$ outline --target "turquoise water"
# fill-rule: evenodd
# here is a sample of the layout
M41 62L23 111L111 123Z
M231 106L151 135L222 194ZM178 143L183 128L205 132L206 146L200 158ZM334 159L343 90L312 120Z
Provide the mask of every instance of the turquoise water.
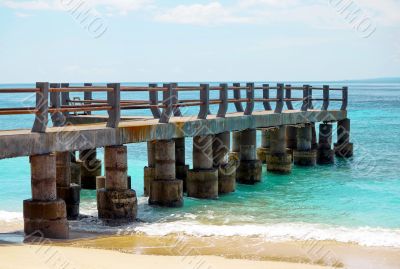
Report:
M180 209L161 209L148 206L144 197L139 199L139 219L143 222L130 226L131 230L155 234L166 234L172 232L181 232L200 235L261 235L267 238L288 239L314 238L356 242L361 244L374 245L400 246L400 162L399 158L400 146L400 84L349 83L350 92L349 115L352 121L352 141L355 145L355 157L349 160L337 159L335 165L306 168L294 167L291 175L276 175L263 171L263 182L255 186L239 185L235 193L221 197L216 201L207 201L185 198L185 206ZM20 213L8 213L22 211L22 200L30 197L30 172L28 158L0 160L0 221L20 221ZM129 160L129 174L133 177L132 186L137 191L139 196L143 196L143 168L146 164L146 144L128 144ZM29 116L7 117L3 116L0 120L1 129L30 128L33 119ZM82 196L82 213L96 216L95 191L83 191ZM28 105L33 101L24 95L19 97L3 95L0 100L0 107ZM95 230L105 228L91 220L72 223L72 228ZM191 139L187 138L187 161L191 165ZM125 95L123 99L140 98L147 99L146 94ZM192 92L181 97L196 98ZM140 111L141 115L147 115L148 111ZM192 114L196 111L192 109L185 114ZM104 154L100 148L99 159Z

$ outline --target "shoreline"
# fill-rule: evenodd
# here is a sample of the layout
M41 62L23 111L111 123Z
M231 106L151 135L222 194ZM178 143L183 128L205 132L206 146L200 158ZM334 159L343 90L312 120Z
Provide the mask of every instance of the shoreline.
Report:
M105 251L111 256L123 254L130 256L126 259L134 260L138 257L149 256L163 263L172 262L177 257L205 257L205 261L218 257L226 260L217 262L220 266L229 264L228 260L239 260L245 262L259 262L265 266L269 264L275 268L299 268L319 268L311 266L319 266L323 268L334 268L365 269L369 268L392 269L397 269L400 262L400 248L378 247L366 247L355 244L332 241L317 241L313 240L303 241L268 242L258 237L245 237L235 236L231 237L221 236L197 237L179 234L164 236L150 236L142 234L120 235L102 235L98 233L91 233L71 232L72 239L65 241L57 241L34 239L32 243L21 244L24 235L20 232L11 234L1 234L0 240L1 253L9 251L22 255L28 248L56 249L60 251L67 249L77 255L84 251L91 255L101 255ZM1 241L7 235L11 240L15 239L14 243ZM292 265L307 266L305 267L286 267Z

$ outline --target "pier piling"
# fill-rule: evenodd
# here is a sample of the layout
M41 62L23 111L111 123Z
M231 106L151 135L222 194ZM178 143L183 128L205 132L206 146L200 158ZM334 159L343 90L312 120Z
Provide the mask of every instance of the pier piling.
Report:
M69 236L69 229L67 217L66 203L61 199L57 199L56 160L55 154L48 154L44 155L30 156L31 172L31 179L32 199L23 201L24 231L26 235L31 235L42 236L46 238L59 239L67 239Z
M310 124L305 124L305 126L300 128L297 128L297 148L293 153L294 159L294 163L295 165L304 166L314 166L316 165L317 155L317 151L312 149L312 125Z
M238 183L245 184L253 184L261 182L262 166L262 162L259 160L257 160L256 153L256 129L248 129L240 132L240 162L239 166L237 170L236 179Z
M338 121L337 126L337 143L334 144L334 149L336 156L343 158L349 158L353 156L353 143L350 143L350 119L346 119Z
M128 189L127 160L127 146L109 146L105 147L105 175L106 173L105 189L101 189L97 191L97 203L99 218L107 222L131 222L136 219L137 211L137 199L135 190Z
M96 190L96 177L101 175L102 163L100 162L102 161L97 159L97 150L95 149L89 149L91 150L86 150L80 151L79 155L81 163L81 185L82 189Z
M187 187L186 185L189 168L185 161L185 138L179 138L175 139L175 147L176 167L176 178L183 181L183 191L185 192L187 191Z
M155 148L155 177L151 184L150 191L149 204L167 207L183 207L183 180L176 180L176 170L175 147L175 140L157 140Z
M334 152L332 149L332 124L325 123L320 125L319 132L319 141L317 155L317 163L320 164L333 164L334 162Z
M286 143L286 126L281 126L277 128L272 130L271 131L271 143L270 154L267 158L267 170L271 172L284 173L290 173L292 168L292 156L288 153Z
M266 164L267 156L268 155L270 154L270 131L268 130L262 130L262 142L261 147L257 149L257 156L258 160L261 160L263 164Z
M225 133L216 134L213 141L213 164L214 168L218 169L218 194L225 194L233 192L236 190L236 167L235 163L231 163L228 161L228 157L230 149L230 132L223 132Z
M79 216L80 192L81 188L79 185L71 183L71 156L70 152L56 152L56 171L57 193L57 198L64 200L66 204L67 216L68 220L76 220Z
M195 136L193 139L193 169L189 170L188 174L187 183L187 193L188 197L192 197L202 199L214 199L218 198L218 169L214 168L213 163L213 135L207 135L205 136Z
M154 141L151 141L147 142L147 150L148 166L144 167L144 197L148 197L150 193L151 182L154 180L155 176L155 152L156 142Z

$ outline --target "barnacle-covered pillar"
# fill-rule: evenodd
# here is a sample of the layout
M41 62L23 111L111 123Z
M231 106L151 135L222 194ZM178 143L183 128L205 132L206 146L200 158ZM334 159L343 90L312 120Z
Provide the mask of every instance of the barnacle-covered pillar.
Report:
M317 155L317 151L312 149L312 125L310 124L305 124L305 126L300 128L297 128L297 149L293 151L294 159L294 164L301 166L315 166L316 164Z
M236 168L235 163L228 162L228 158L230 147L230 132L223 132L225 133L215 134L213 142L213 165L218 171L218 194L225 194L230 193L235 191L236 187Z
M253 184L257 183L261 181L262 169L262 164L261 160L257 160L256 153L256 129L248 129L240 132L240 162L239 166L237 170L236 178L238 183L247 184Z
M262 130L262 142L261 147L257 149L257 156L258 160L261 160L264 165L266 163L267 155L271 154L270 153L270 134L269 130Z
M275 129L271 130L271 143L270 154L267 158L267 170L272 172L283 173L290 173L292 168L292 156L287 152L286 139L286 126L280 126Z

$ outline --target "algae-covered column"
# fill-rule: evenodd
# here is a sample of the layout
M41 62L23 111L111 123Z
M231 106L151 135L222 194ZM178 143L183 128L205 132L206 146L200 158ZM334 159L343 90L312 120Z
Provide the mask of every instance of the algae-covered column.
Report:
M79 216L80 192L81 188L80 185L75 184L71 183L71 152L56 152L56 166L57 198L64 200L66 204L67 214L67 218L70 220L76 220Z
M213 164L216 169L218 169L218 194L225 194L233 192L236 190L236 167L235 163L228 162L228 158L230 147L230 132L223 132L225 133L216 134L213 141Z
M232 148L230 153L229 154L229 162L233 164L235 164L236 168L239 166L240 160L240 136L241 132L237 131L233 131L232 134Z
M151 182L154 180L155 176L155 153L156 141L150 141L148 142L147 143L147 148L148 164L149 165L144 168L144 196L149 196L150 192Z
M183 137L175 139L175 146L176 166L176 178L183 181L183 189L185 193L186 191L186 184L189 168L185 161L185 138Z
M283 173L290 173L292 168L292 156L287 153L286 138L286 126L281 126L272 130L270 135L271 139L271 143L270 154L267 158L267 170L272 172Z
M82 189L96 190L96 177L101 175L102 163L100 162L102 161L97 159L97 150L95 149L89 149L91 150L86 150L80 151L79 158L80 156L81 170L81 185Z
M305 126L300 128L297 128L297 149L293 151L294 160L294 164L301 166L315 166L316 164L317 155L317 151L312 149L312 125L310 124L305 124Z
M336 156L344 158L349 158L353 156L353 143L350 143L350 119L345 119L337 122L337 143L335 143L334 148L334 149Z
M261 147L257 149L257 156L258 160L261 160L264 165L266 162L267 157L270 153L270 131L268 130L262 130L262 142Z
M127 171L128 167L127 162L127 147L120 145L118 146L109 146L105 147L105 177L106 175L105 189L101 189L97 191L97 205L99 218L104 220L107 222L122 222L122 223L135 221L137 213L137 199L135 191L128 188L128 178Z
M332 149L332 125L327 123L324 123L320 125L319 130L319 140L317 156L317 163L320 164L333 164L334 162L334 152Z
M297 127L293 126L287 126L286 129L286 145L289 152L293 157L293 151L297 149Z
M193 139L193 169L188 171L187 186L187 193L188 197L191 197L203 199L213 199L218 198L218 169L215 169L213 165L213 135L207 135L205 136L195 136Z
M182 180L176 180L175 141L173 140L160 140L156 142L155 153L155 177L151 185L150 189L149 204L167 207L179 207L183 206L183 184Z
M61 199L57 199L56 162L56 158L55 154L47 154L43 155L30 156L31 174L31 179L32 199L23 201L24 229L25 235L32 235L55 239L67 239L69 236L69 229L67 217L66 203Z
M261 181L262 169L262 162L259 160L257 160L256 153L256 129L248 129L241 132L240 137L240 162L239 166L237 170L236 178L238 183L247 184L254 184Z

